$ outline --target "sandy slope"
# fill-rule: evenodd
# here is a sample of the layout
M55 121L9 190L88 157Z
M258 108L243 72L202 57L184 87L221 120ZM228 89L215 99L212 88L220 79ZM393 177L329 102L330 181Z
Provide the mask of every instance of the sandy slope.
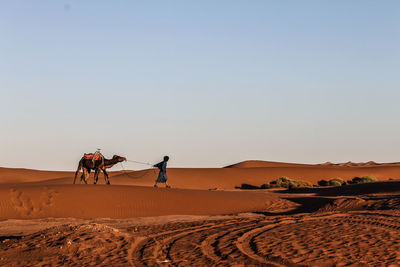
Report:
M68 182L68 184L72 184L75 172L69 171L54 171L38 170L19 168L10 168L0 167L0 184L15 184L35 182L40 182L49 183L53 180L66 181L62 183ZM122 173L121 171L110 172L110 176L118 175Z
M332 188L314 189L314 193L294 192L281 192L277 196L302 203L297 209L276 213L265 212L257 215L201 217L191 216L174 216L117 220L113 219L82 220L72 219L49 219L20 221L16 220L0 222L0 231L3 235L0 239L0 266L34 266L57 265L84 266L92 265L105 266L152 266L167 265L190 266L211 266L215 265L230 266L399 266L400 259L400 182L390 182L364 185L354 185L349 188ZM40 230L35 226L36 232L22 234L1 231L8 226L9 230L18 231L17 225L29 227L33 227L33 222L48 224ZM356 192L356 196L351 195L352 190ZM362 194L364 190L369 194Z
M400 165L396 164L379 164L363 166L311 165L288 164L288 166L283 166L281 162L277 166L265 167L263 161L261 166L255 167L206 168L172 168L168 169L169 184L175 188L200 189L232 189L244 183L256 185L260 185L280 177L285 176L295 179L310 181L315 184L322 179L328 179L339 177L345 180L351 179L357 176L374 175L380 180L396 179L400 179ZM74 172L53 172L0 168L0 184L28 182L39 183L44 185L53 184L71 184L74 176ZM119 185L127 185L152 186L157 175L157 171L153 169L138 171L110 172L110 180L112 184ZM103 175L101 174L99 180L100 184L104 183ZM93 183L93 178L90 178L89 183Z
M340 187L314 188L303 188L295 191L281 190L258 190L248 191L232 190L235 186L245 183L258 185L281 176L312 181L337 177L349 179L355 176L374 175L382 180L400 177L398 164L355 163L311 165L250 161L227 168L201 169L169 169L168 173L172 189L152 187L156 174L153 170L123 173L115 172L111 174L111 185L71 185L74 172L55 172L0 168L0 254L0 266L139 266L146 265L211 266L215 265L228 266L242 265L249 266L400 266L400 180ZM226 190L203 190L209 188Z
M19 218L73 217L78 218L124 218L144 216L173 215L211 215L237 213L251 211L262 211L273 206L280 206L287 202L270 193L258 192L231 192L175 189L130 186L84 185L49 185L45 186L38 185L0 186L0 219Z
M8 168L0 167L0 183L19 183L37 181L41 181L58 178L67 178L71 177L72 172L50 171L45 171L28 169L18 168Z
M322 179L331 179L337 177L347 180L351 179L357 176L374 175L380 180L396 179L400 179L400 166L390 166L358 167L316 166L308 167L274 167L236 168L228 168L212 169L208 168L196 169L186 169L172 168L168 170L169 183L174 187L208 189L214 188L225 189L231 189L244 183L256 185L261 185L269 181L285 176L295 179L309 181L315 184ZM152 185L156 176L152 170L146 170L117 175L111 179L112 183L117 184L131 184L147 186Z

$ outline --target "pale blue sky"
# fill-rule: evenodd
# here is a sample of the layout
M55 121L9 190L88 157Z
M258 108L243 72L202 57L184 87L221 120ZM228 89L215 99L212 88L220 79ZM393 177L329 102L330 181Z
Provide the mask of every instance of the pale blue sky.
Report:
M72 170L83 153L101 147L105 155L120 154L137 161L156 162L165 154L171 155L170 167L217 167L248 159L312 163L352 161L400 161L400 129L398 117L400 113L400 2L395 0L289 1L85 1L10 1L0 1L0 79L1 103L0 166L63 170ZM136 169L141 165L125 164L125 168Z

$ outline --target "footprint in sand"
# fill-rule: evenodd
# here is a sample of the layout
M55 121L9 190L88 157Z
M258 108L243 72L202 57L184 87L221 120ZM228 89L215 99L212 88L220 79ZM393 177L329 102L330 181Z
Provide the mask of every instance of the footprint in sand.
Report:
M55 190L45 187L38 200L32 199L28 194L18 190L14 188L10 189L10 199L14 207L19 214L23 216L32 216L40 214L44 209L50 207L54 205L54 197L57 193Z
M41 207L46 207L53 206L54 204L54 198L55 196L58 192L53 189L51 189L47 187L45 187L45 191L43 191L41 195L40 200Z
M27 196L22 193L24 192L19 191L14 188L13 188L11 189L10 190L10 199L13 204L14 207L20 215L26 216L30 216L34 211L34 207L32 202L30 198Z

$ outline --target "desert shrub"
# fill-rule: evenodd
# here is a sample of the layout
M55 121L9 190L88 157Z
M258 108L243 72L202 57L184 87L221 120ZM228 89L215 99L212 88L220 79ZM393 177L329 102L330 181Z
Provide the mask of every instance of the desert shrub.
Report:
M362 177L361 180L363 183L374 182L378 181L377 180L377 179L376 177L371 175L369 175Z
M249 184L243 184L239 187L242 189L260 189L260 187Z
M325 180L320 180L319 182L318 180L318 185L321 186L328 186L329 184L329 182Z
M348 180L347 183L349 184L353 184L360 183L361 179L360 177L355 177L351 180Z
M295 183L289 183L287 188L290 190L292 190L298 188L298 185Z
M328 182L329 186L341 186L342 185L339 181L335 180L330 181Z
M345 184L345 180L344 182L341 178L337 177L338 178L334 178L328 181L328 184L331 186L343 186L341 185Z
M313 187L313 184L307 181L298 180L294 180L289 184L289 188L292 187L292 188L307 187Z
M267 183L269 184L265 184L261 185L261 188L264 189L277 188L281 187L279 184L275 183Z
M270 188L284 188L293 189L301 187L313 187L312 183L305 181L297 180L293 180L287 177L281 177L267 184L264 184L260 187L265 189Z
M375 182L377 181L376 177L375 177L371 175L366 175L368 176L361 177L360 183L366 183Z
M355 177L351 180L347 182L350 184L354 184L365 183L375 182L377 181L376 177L371 175L366 175L368 176L359 177Z
M291 183L294 181L287 177L281 177L276 180L276 184L280 187L288 188Z

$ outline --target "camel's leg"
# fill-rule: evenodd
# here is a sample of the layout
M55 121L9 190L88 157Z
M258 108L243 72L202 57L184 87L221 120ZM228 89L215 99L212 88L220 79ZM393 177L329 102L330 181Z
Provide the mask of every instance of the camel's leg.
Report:
M89 177L90 172L87 170L89 169L83 168L82 180L86 183L84 184L87 184L87 181Z
M86 176L85 177L85 172L86 168L83 168L81 177L80 182L81 184L83 180L84 183L85 182Z
M95 171L94 178L94 184L97 184L98 178L100 171L100 170L98 167Z
M82 183L83 180L84 182L85 178L85 169L87 169L83 167L82 170L82 174L80 179L80 183Z
M76 171L74 179L73 184L75 184L76 180L77 177L79 172L82 167L82 160L81 160L78 165L77 171Z
M89 168L87 168L87 175L86 183L87 185L87 181L90 179L91 169Z
M73 184L75 184L77 176L79 172L79 170L77 170L75 174L74 181L73 179Z
M104 177L106 184L110 184L109 179L108 173L107 172L105 168L102 170L104 174Z

